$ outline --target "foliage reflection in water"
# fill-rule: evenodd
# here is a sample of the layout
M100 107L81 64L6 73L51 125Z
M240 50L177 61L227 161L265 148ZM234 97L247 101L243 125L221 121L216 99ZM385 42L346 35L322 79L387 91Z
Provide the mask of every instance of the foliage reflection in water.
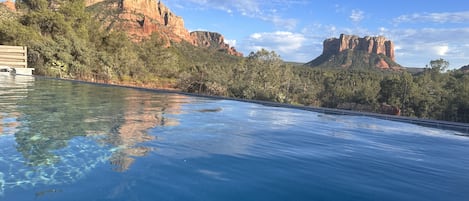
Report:
M163 117L165 113L179 113L179 104L185 101L186 97L182 96L173 96L171 100L164 94L141 93L134 90L129 90L50 80L43 80L35 81L35 78L26 76L2 76L0 84L1 91L0 136L2 154L0 168L0 194L11 188L20 187L28 188L40 184L53 184L70 183L82 177L98 165L108 161L114 166L114 170L121 172L129 169L136 157L144 156L153 148L141 145L141 143L154 140L155 136L149 135L146 131L151 128L158 126L171 126L179 124L176 120Z
M155 93L130 89L86 84L48 79L16 76L0 78L0 200L164 200L465 200L469 195L469 148L469 138L462 136L458 132L428 128L410 124L382 120L366 117L328 115L305 111L224 100L216 100L172 94Z

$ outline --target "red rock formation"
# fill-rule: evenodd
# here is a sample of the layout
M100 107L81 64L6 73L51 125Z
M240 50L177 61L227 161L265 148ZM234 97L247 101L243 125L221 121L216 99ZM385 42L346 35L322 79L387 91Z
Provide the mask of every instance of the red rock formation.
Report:
M112 10L115 14L110 15L105 12L100 12L96 13L97 17L107 25L107 29L118 29L123 30L128 33L128 35L136 41L146 38L155 32L169 41L178 42L184 41L192 43L193 41L189 33L185 27L183 19L173 13L161 2L153 0L120 0L116 1L96 0L88 0L85 2L87 7L100 6L97 10L102 9Z
M324 48L323 52L332 53L339 53L346 50L359 50L364 51L369 53L380 54L385 55L395 61L394 46L393 42L388 40L384 36L373 37L367 36L363 38L359 38L358 36L341 34L339 39L335 38L327 39L324 42Z
M323 43L323 52L320 56L305 64L314 67L348 68L377 68L389 70L401 70L401 66L395 62L394 43L382 36L374 37L367 36L362 38L354 35L349 35L341 34L339 38L332 38L326 39Z
M224 42L224 38L221 34L210 32L197 32L190 34L184 25L184 20L180 17L176 15L160 1L152 0L119 0L115 1L105 0L85 0L86 6L97 11L96 15L100 21L104 22L106 29L112 30L117 29L125 31L130 37L136 41L140 41L145 38L149 37L153 33L158 33L161 37L167 41L168 47L172 41L178 43L184 41L196 46L218 49L226 52L231 55L242 56L235 48L230 46ZM107 12L102 12L103 9L111 10ZM114 14L107 14L109 13L116 13Z
M3 3L6 7L12 11L16 11L15 2L14 2L10 0L7 0L4 2Z
M239 52L237 52L235 48L231 47L227 44L226 44L224 40L224 36L218 33L213 32L199 31L194 31L196 32L191 32L190 34L194 41L193 42L196 46L203 47L220 50L225 52L231 55L238 56L243 56L243 54Z
M377 61L375 65L377 68L384 69L389 69L390 67L388 63L382 58L381 58L378 60Z

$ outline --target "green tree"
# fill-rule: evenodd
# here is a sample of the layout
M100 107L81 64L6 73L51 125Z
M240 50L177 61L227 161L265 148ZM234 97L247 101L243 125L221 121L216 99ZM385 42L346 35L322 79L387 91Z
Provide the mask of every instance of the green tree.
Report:
M33 10L43 10L48 8L49 6L49 2L46 0L16 0L16 4L21 8L27 8Z
M430 61L430 67L432 71L437 72L443 72L447 70L449 66L449 62L441 58L439 59Z
M413 78L411 74L406 72L403 72L399 74L395 74L385 77L380 83L380 87L381 89L379 95L379 102L389 104L398 107L402 109L402 115L413 115L413 110L409 106L411 100L411 96L415 91L414 83Z

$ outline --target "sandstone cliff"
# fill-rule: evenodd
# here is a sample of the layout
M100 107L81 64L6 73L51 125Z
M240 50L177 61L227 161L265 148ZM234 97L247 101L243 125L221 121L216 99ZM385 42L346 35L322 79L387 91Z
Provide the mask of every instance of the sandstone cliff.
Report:
M7 8L12 11L16 11L15 2L11 0L7 0L4 2L0 2L0 4L2 4L6 6L6 8Z
M88 9L95 13L97 18L105 24L106 29L112 30L119 29L127 32L130 37L135 40L138 41L149 36L155 32L168 41L179 42L183 41L192 42L191 36L185 27L183 19L173 13L161 2L153 0L87 0L86 3Z
M243 54L236 51L235 47L230 47L229 45L225 43L224 38L224 36L218 33L213 32L199 31L194 31L196 32L191 32L190 34L194 41L194 44L200 47L204 47L214 49L225 52L231 55L238 56L243 56Z
M168 46L173 42L179 43L184 41L196 46L205 47L222 51L232 55L241 56L243 55L237 52L234 48L225 43L222 35L217 33L209 32L195 32L191 34L185 27L183 18L176 15L160 1L154 0L86 0L85 2L88 9L95 14L98 19L103 22L106 29L111 30L118 29L124 31L135 41L139 41L150 36L151 34L156 33L165 40Z
M367 36L362 38L357 36L341 34L339 38L334 38L326 39L323 44L323 53L317 58L306 64L312 66L336 67L349 68L365 68L374 67L384 69L399 69L400 65L395 62L394 43L382 36L374 37Z

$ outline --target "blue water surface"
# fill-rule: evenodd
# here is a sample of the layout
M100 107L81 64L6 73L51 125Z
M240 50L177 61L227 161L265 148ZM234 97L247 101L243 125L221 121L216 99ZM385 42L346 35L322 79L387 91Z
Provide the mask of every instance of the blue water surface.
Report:
M10 201L33 200L88 200L92 201L119 200L125 201L168 200L359 200L469 200L469 139L456 131L444 130L366 117L329 115L307 111L226 100L220 100L107 86L102 86L40 78L0 76L0 200Z

